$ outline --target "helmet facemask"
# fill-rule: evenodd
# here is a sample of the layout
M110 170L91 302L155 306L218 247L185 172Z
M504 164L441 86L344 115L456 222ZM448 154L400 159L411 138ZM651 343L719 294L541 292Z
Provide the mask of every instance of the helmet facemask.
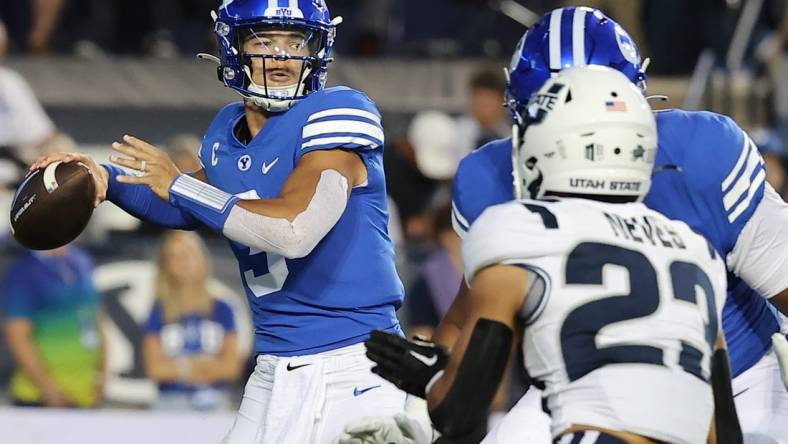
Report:
M269 112L282 112L292 107L295 102L303 98L316 88L321 79L315 79L324 56L324 33L301 26L281 26L260 25L252 27L241 28L238 33L238 46L241 50L239 57L245 76L245 98Z

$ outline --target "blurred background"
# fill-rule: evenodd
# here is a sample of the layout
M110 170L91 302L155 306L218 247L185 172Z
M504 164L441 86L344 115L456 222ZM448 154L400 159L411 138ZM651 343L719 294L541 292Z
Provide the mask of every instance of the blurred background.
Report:
M385 157L391 215L390 232L397 245L400 274L406 286L406 303L398 313L409 334L429 334L450 304L461 280L460 240L452 231L450 219L451 180L460 158L483 143L510 135L511 120L503 106L504 70L523 31L549 10L570 4L598 7L624 26L638 43L643 57L650 57L648 93L668 96L654 108L708 109L733 116L751 135L767 160L769 182L785 196L786 145L788 138L788 0L608 0L586 1L528 0L327 0L333 16L344 16L335 47L337 57L329 72L330 85L349 85L368 93L383 111L387 142ZM109 204L100 206L84 235L72 247L42 255L21 250L10 236L7 217L0 218L0 262L3 333L0 337L0 405L36 405L98 409L103 429L117 437L117 427L140 424L130 441L217 442L230 424L251 366L252 329L233 256L223 240L206 230L197 236L170 233L141 223ZM0 209L8 214L12 193L32 159L52 150L81 150L107 161L110 144L128 132L169 150L183 171L196 169L201 136L218 108L239 98L217 81L214 65L195 59L195 53L215 51L209 11L219 6L215 0L0 0L0 165ZM16 428L26 434L23 442L49 442L40 415L31 420L27 409L0 408L0 429ZM53 433L62 434L62 427L78 428L84 419L76 409L64 420L62 415L47 417ZM517 399L522 387L516 374L495 404L501 412ZM176 380L185 358L190 362L193 378L187 383Z

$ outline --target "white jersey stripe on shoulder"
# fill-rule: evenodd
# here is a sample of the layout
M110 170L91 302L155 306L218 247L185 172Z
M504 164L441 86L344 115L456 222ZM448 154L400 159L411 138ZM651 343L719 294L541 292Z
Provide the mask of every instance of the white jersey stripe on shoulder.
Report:
M761 168L757 174L750 187L746 197L735 209L728 217L730 223L733 223L749 206L755 194L765 181L766 175L765 168Z
M311 115L308 119L308 123L321 118L336 116L353 116L366 118L379 124L381 123L380 117L370 112L364 110L352 108L336 108L318 112Z
M571 442L575 435L574 433L566 435L565 435L559 440L558 444L568 444Z
M470 227L470 225L468 222L467 218L464 217L458 209L453 200L452 203L452 211L456 216L459 222L463 224L466 227Z
M722 183L721 186L722 191L725 191L730 185L736 177L743 163L747 156L750 146L750 140L746 133L744 133L744 140L741 152L739 157L735 165L732 169L729 174Z
M362 134L378 140L384 140L384 134L382 130L379 126L364 122L347 120L338 120L336 121L325 121L309 124L302 129L302 136L304 139L316 136L329 134L346 133Z
M381 143L364 137L356 136L341 136L339 137L330 137L313 139L301 145L301 149L304 149L316 146L333 145L337 146L354 144L366 147L369 149L375 148L381 145Z
M573 45L573 62L575 66L581 66L586 65L585 42L585 20L587 12L586 8L577 7L574 12L572 33Z
M743 172L734 183L734 186L724 193L723 202L725 210L729 211L734 205L747 191L750 187L753 174L762 161L757 150L750 146L748 155L745 162L745 167Z
M549 31L549 64L551 70L559 70L561 67L561 19L563 11L561 8L552 12L550 18Z

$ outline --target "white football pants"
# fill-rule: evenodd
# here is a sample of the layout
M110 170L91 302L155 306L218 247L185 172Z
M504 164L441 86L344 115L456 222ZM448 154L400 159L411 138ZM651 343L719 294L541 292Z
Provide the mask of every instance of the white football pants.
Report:
M732 386L738 415L746 444L788 444L788 393L782 381L779 365L773 351L769 351L759 362L733 380ZM550 444L552 440L550 432L550 418L541 410L541 392L532 386L520 400L488 434L481 444Z
M223 440L223 444L330 444L341 432L347 423L369 416L391 416L404 411L406 394L370 371L373 364L365 355L364 344L356 344L351 346L318 354L294 357L258 356L254 373L249 377L234 425Z
M734 379L732 385L736 407L746 444L762 444L773 443L788 444L788 393L782 381L780 367L774 352L770 350L762 359L753 366Z

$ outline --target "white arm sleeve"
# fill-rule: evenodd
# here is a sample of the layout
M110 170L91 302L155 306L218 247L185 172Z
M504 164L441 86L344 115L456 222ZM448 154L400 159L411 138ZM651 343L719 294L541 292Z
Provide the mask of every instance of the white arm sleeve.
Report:
M745 225L738 237L734 247L727 257L727 265L729 270L741 278L751 287L764 296L769 298L783 291L788 285L788 206L774 190L770 185L766 184L763 198L750 219Z
M224 225L223 233L227 238L255 249L280 255L289 259L302 258L309 254L338 221L346 208L348 199L348 183L346 178L335 170L324 170L321 175L313 197L305 211L297 215L292 222L284 218L274 218L258 214L244 209L237 205L232 209Z

